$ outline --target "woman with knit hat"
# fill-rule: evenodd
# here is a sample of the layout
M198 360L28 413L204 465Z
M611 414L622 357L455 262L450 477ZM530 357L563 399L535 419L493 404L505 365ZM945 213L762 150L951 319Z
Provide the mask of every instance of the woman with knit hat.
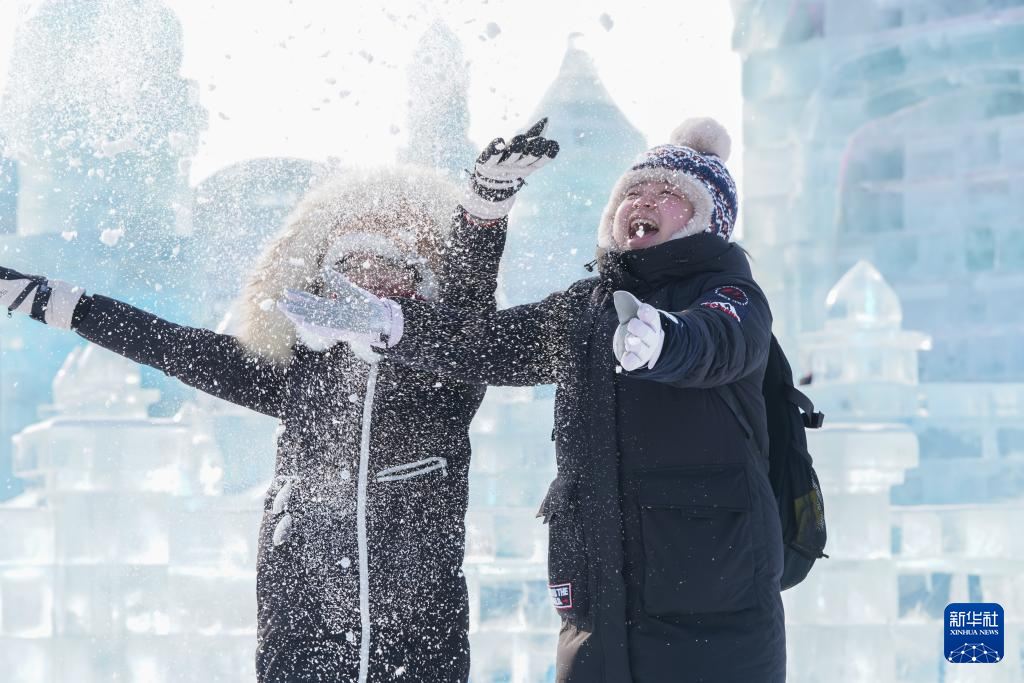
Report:
M538 303L482 314L409 299L384 300L339 281L340 299L285 303L294 321L341 334L372 331L389 335L385 358L465 380L507 385L557 384L555 423L557 474L539 513L549 525L549 575L551 598L561 617L557 680L567 682L783 681L785 677L785 629L779 582L783 550L778 513L768 478L767 437L761 386L769 348L771 316L765 296L753 280L745 253L730 241L737 211L736 188L725 165L730 145L725 129L709 118L684 122L667 143L645 152L615 186L597 233L599 276L580 281ZM749 409L748 432L717 390L725 386Z
M359 283L380 296L438 303L482 315L494 310L497 269L504 246L507 214L524 179L556 155L558 144L541 137L544 121L506 144L499 138L477 160L474 175L462 194L441 174L413 167L346 172L308 193L261 257L235 308L242 324L238 336L178 325L114 299L85 292L66 283L0 268L0 305L54 327L75 330L80 336L135 361L150 365L207 393L281 420L274 479L265 497L257 571L257 677L260 683L367 682L402 680L416 683L465 682L469 676L468 601L463 564L470 450L468 428L485 392L480 383L454 381L383 358L378 351L387 337L355 334L342 342L306 328L297 328L271 304L288 290L294 296L346 296L333 287L336 278Z

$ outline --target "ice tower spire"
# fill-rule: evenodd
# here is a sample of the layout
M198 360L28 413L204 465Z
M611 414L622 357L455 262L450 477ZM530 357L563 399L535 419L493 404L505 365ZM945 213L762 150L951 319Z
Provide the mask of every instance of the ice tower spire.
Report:
M595 61L581 46L581 33L568 36L567 48L557 74L534 111L523 123L530 123L544 116L550 118L546 136L558 141L561 148L558 158L530 183L529 192L523 192L517 209L512 213L515 229L510 231L501 280L502 292L510 304L534 301L589 274L582 267L594 257L597 226L610 191L617 179L635 157L645 149L645 138L625 117L602 82Z
M567 36L566 50L557 77L546 92L537 110L546 112L552 109L576 106L584 103L609 108L618 111L613 99L601 81L597 68L592 58L583 48L583 34L575 32Z
M434 22L422 36L414 53L408 73L410 100L408 123L409 143L399 154L401 160L442 169L457 174L471 163L476 152L467 135L469 120L467 97L469 78L468 66L459 39L443 21Z
M0 133L19 162L21 183L17 228L21 235L79 232L92 238L106 229L127 233L138 244L145 236L190 231L188 215L180 209L191 204L187 168L198 147L199 132L206 127L206 112L198 102L198 84L180 75L183 52L183 29L176 15L160 0L52 0L40 4L17 30L10 63L9 78L0 105Z
M918 379L919 351L931 349L931 337L925 333L902 330L902 308L896 293L871 263L861 260L843 275L828 294L826 301L826 320L823 331L801 335L800 344L804 370L809 369L814 385L843 386L842 392L853 391L848 388L869 385L917 385Z
M826 301L826 330L877 328L888 328L899 329L902 321L902 308L896 293L872 264L864 260L860 260L843 276L829 292Z

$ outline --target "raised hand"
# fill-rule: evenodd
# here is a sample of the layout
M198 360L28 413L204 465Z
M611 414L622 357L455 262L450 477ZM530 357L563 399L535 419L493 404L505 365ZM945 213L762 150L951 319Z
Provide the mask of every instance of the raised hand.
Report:
M470 215L487 220L496 220L508 214L515 201L515 195L525 183L525 178L545 165L558 154L559 146L556 141L543 138L542 134L547 123L547 118L543 118L523 133L516 135L507 145L503 138L496 138L485 148L476 161L469 185L463 198L463 207Z

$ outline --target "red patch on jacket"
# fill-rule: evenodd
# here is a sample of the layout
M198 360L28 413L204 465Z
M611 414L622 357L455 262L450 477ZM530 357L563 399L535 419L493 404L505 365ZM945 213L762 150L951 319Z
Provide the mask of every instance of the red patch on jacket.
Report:
M729 302L736 305L745 306L749 303L749 298L744 290L734 286L723 286L714 290L715 294Z
M710 301L699 304L703 307L720 311L734 318L737 322L741 322L741 318L733 305L729 303L714 301Z

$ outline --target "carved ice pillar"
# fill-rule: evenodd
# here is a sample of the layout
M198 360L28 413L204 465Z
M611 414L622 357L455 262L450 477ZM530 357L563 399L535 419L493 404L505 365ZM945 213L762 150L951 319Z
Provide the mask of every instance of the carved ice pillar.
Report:
M791 681L843 680L848 682L897 680L897 649L892 646L892 628L898 616L897 575L892 556L890 491L918 461L918 438L906 423L918 410L917 355L931 346L927 334L901 330L902 312L897 296L873 266L862 260L843 276L828 294L825 329L800 337L801 366L809 372L811 383L805 389L820 410L826 414L825 428L809 431L809 446L823 490L829 539L826 551L831 557L818 562L805 583L785 593L789 639Z

